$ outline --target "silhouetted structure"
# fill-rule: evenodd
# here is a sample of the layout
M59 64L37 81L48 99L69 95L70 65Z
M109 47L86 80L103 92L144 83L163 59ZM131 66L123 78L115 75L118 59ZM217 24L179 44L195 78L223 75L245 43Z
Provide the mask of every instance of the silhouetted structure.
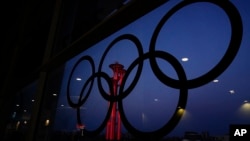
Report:
M110 118L107 124L106 139L109 140L115 140L119 141L121 138L121 123L120 114L118 110L117 103L118 102L114 102L112 106L112 110ZM112 78L113 86L113 92L110 94L113 94L113 96L117 96L117 93L119 85L122 83L123 77L124 76L126 71L123 68L124 66L118 63L114 63L116 64L111 64L109 67L113 70L113 74L114 73Z

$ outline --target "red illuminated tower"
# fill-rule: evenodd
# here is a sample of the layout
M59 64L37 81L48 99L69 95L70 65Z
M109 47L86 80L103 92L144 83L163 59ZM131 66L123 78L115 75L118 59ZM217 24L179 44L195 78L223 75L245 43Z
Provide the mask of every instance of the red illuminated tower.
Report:
M118 102L114 102L113 107L112 105L112 110L110 118L108 121L106 129L106 140L113 141L119 141L121 138L121 125L120 114L118 110L117 103ZM108 66L113 70L113 77L111 78L113 83L113 93L115 97L117 94L118 88L120 85L123 79L123 77L126 71L127 70L123 69L124 66L116 62L115 64L112 64Z

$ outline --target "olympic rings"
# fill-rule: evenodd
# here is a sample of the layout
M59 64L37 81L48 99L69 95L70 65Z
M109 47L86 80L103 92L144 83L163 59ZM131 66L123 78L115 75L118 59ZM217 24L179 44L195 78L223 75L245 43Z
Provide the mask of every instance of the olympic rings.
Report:
M68 102L71 107L77 108L77 119L78 123L81 123L80 108L86 101L92 89L95 77L97 79L98 89L104 99L110 102L109 108L105 118L101 125L95 131L86 131L88 135L97 135L104 129L111 113L111 108L115 101L118 103L118 107L123 124L126 129L136 137L143 139L161 138L173 130L181 119L182 114L178 113L179 107L185 109L188 96L188 89L199 87L208 83L224 72L233 61L240 47L243 32L242 21L239 13L234 5L229 1L205 0L185 0L176 5L163 16L153 33L149 46L149 52L143 54L143 47L138 38L130 34L124 34L114 39L107 47L100 61L97 72L95 72L94 63L93 59L89 56L85 56L79 59L74 66L70 74L67 87L67 98ZM220 61L210 71L199 77L189 80L188 81L184 70L182 66L174 56L166 52L155 49L158 35L164 25L176 12L184 7L197 2L208 2L218 6L223 10L224 10L228 17L231 24L231 30L232 30L230 43L226 52ZM135 87L140 78L143 67L143 63L148 58L152 70L157 79L165 85L180 90L178 103L174 113L168 122L160 128L150 132L145 132L138 130L130 124L126 116L123 107L123 99L128 96ZM104 72L102 72L102 66L108 52L115 44L122 40L128 40L133 42L136 46L139 58L137 58L129 65L119 89L117 97L113 95L112 86L112 82L109 76ZM73 73L80 62L86 60L91 64L92 74L87 80L81 91L78 103L73 103L70 98L70 91L69 93L70 81ZM156 58L160 58L170 63L176 71L178 76L178 80L173 79L166 75L159 67L156 61ZM135 76L133 80L126 90L124 88L127 80L132 71L137 65L138 67ZM101 79L105 79L108 84L109 92L106 92L102 86ZM90 82L90 86L85 96L82 100L83 93Z
M187 80L184 69L183 68L176 58L170 54L162 51L156 51L152 53L148 53L144 54L141 58L136 59L128 69L126 73L130 73L135 66L146 59L153 57L157 57L165 60L169 62L174 68L177 72L178 77L181 82L183 87L180 88L180 94L178 103L175 112L169 121L161 128L157 130L150 132L143 132L138 130L131 125L125 115L123 107L122 100L118 102L118 105L120 113L121 118L126 129L132 133L136 136L140 138L148 139L152 137L154 138L163 136L170 132L178 123L182 116L182 113L179 113L179 107L185 109L187 101L188 91L188 90L185 86L185 82L186 84ZM127 77L125 75L124 77L124 81L126 81ZM121 87L119 91L123 91L123 87Z
M105 117L103 121L99 127L92 131L90 131L86 129L85 132L88 136L95 136L97 135L105 128L106 124L108 121L110 117L112 110L112 108L114 103L115 102L111 101L110 100L108 110ZM111 83L110 79L106 73L100 72L102 73L96 73L91 76L86 82L85 85L90 81L97 77L97 78L101 78L101 77L105 79L108 83ZM80 107L77 107L77 118L78 124L79 124L83 123L81 122L80 111ZM113 87L109 87L109 90L113 89L111 88ZM103 95L104 95L106 94L102 94L101 91L99 92ZM112 86L112 84L109 84L109 86Z
M108 74L102 73L93 73L95 72L93 59L89 56L84 56L78 60L74 66L70 74L69 81L68 79L67 92L67 100L70 106L77 109L77 120L78 124L79 124L83 123L81 121L80 112L80 108L85 102L89 96L90 93L93 86L95 76L96 77L101 78L101 77L105 79L108 83L112 83L110 82L110 78L106 75ZM70 93L69 89L70 85L70 81L73 75L73 73L78 65L83 61L84 61L86 60L91 64L92 72L93 74L88 78L83 87L81 91L80 96L78 102L79 103L73 103L70 98ZM103 122L98 128L93 131L90 131L86 130L86 134L91 135L89 136L94 136L98 134L104 129L107 122L110 116L112 109L113 102L111 101L109 104L108 112L107 113ZM83 100L81 100L82 98L83 93L86 88L87 87L90 82L90 86L88 90L86 95ZM108 88L111 90L112 88L113 87ZM112 84L108 85L111 86L111 85Z
M205 74L197 78L190 80L188 80L187 86L189 89L202 86L202 85L206 84L211 81L217 77L223 72L226 70L226 69L231 63L235 57L240 47L243 31L242 22L241 17L235 6L229 1L205 0L185 0L180 3L171 9L161 20L155 30L151 39L149 50L150 52L154 52L155 50L155 46L157 38L158 35L165 22L176 12L182 8L193 3L200 2L209 2L214 4L218 6L224 10L228 16L231 23L232 32L231 36L231 40L228 49L223 57L219 63L211 70ZM159 68L157 64L156 59L152 57L150 60L151 66L151 67L155 73L155 74L160 81L165 84L174 88L180 88L181 86L180 82L169 77L164 74Z
M93 59L89 56L84 56L80 58L76 63L73 68L71 72L68 80L67 91L67 100L70 106L75 108L79 107L84 104L84 103L88 97L92 88L94 81L91 81L91 83L88 91L84 99L82 100L81 101L83 93L85 89L86 88L88 83L85 83L85 84L81 91L80 96L78 103L73 103L70 98L70 91L69 89L70 85L70 81L73 75L73 73L78 65L83 61L85 61L85 60L89 62L91 66L92 72L93 73L95 72L94 63ZM89 80L86 81L88 82L93 79L89 79Z
M129 40L133 42L137 48L138 54L138 56L142 56L143 54L143 48L139 40L134 36L130 34L125 34L118 37L113 41L110 44L105 51L101 59L98 71L99 74L101 71L104 60L108 52L113 46L115 44L120 41L125 39ZM120 100L125 97L124 96L124 95L128 95L135 86L136 83L138 82L140 74L141 74L143 65L143 62L139 63L135 78L134 79L133 81L126 91L118 94L117 96L109 95L102 95L106 100L113 101L111 100L116 101ZM100 78L98 78L98 86L101 92L101 94L105 93L103 87L101 83ZM121 83L122 87L124 86L124 82ZM126 77L126 72L125 75Z

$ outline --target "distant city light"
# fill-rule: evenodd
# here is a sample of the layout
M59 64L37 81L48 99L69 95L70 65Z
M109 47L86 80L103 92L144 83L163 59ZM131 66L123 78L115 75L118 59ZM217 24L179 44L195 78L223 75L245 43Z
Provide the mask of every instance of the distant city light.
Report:
M31 101L34 102L36 100L32 99Z
M17 104L16 103L16 107L19 107L21 105Z
M45 122L45 126L49 126L50 120L48 118Z
M57 96L56 92L55 94L54 92L53 96Z
M16 124L16 129L17 131L20 125L20 121L19 120Z
M184 108L183 110L183 108L179 106L178 109L177 115L178 114L180 116L184 114L185 110Z
M250 102L247 100L245 100L241 106L240 110L241 116L248 118L250 117Z
M187 62L189 59L186 57L182 58L183 63L184 62Z

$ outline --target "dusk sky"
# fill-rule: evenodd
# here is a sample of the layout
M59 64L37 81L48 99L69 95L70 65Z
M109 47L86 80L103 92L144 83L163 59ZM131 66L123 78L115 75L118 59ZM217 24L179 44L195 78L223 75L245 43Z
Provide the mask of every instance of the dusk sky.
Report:
M236 57L231 64L221 75L210 82L197 88L188 89L188 99L184 115L175 128L170 132L169 136L179 135L183 135L185 131L191 131L200 132L207 131L213 135L221 135L228 134L230 124L250 124L250 88L249 84L250 76L250 64L249 60L250 46L250 10L249 8L250 2L246 0L230 0L240 13L243 24L243 35L241 45ZM219 7L211 3L205 2L199 2L184 7L171 16L164 24L159 33L156 40L155 49L166 52L174 56L181 64L186 74L188 80L197 78L209 72L221 59L227 50L231 36L231 27L229 19L225 12ZM129 122L137 129L141 131L153 131L158 129L168 122L173 114L178 102L180 90L163 84L154 74L150 65L148 58L143 61L143 68L140 78L135 87L128 96L123 99L123 105L124 111ZM55 119L55 130L64 130L71 131L76 130L76 110L69 106L67 100L67 85L69 77L73 67L80 58L87 55L91 56L94 61L95 69L97 73L103 55L107 47L118 37L125 34L132 34L139 40L142 45L144 54L148 53L152 36L158 24L166 13L181 1L173 0L156 9L120 30L70 60L66 63L64 75L59 96L58 108ZM97 84L97 79L95 79L93 87L87 100L81 107L81 120L86 125L86 129L91 131L99 127L106 115L108 108L108 103L100 94ZM107 53L102 66L102 71L106 73L111 77L113 74L108 65L117 62L123 64L125 69L129 67L133 61L138 58L138 52L134 43L128 40L121 40L113 45ZM70 96L74 104L78 102L79 96L86 81L92 74L91 66L88 61L82 61L76 68L70 81ZM163 59L157 58L157 63L164 74L174 79L178 80L177 72L169 62ZM138 66L136 66L129 75L124 88L128 88L134 78ZM102 84L108 94L107 84L102 78ZM86 94L87 88L83 93L83 98ZM189 58L184 62L182 58ZM124 127L122 132L127 132Z

